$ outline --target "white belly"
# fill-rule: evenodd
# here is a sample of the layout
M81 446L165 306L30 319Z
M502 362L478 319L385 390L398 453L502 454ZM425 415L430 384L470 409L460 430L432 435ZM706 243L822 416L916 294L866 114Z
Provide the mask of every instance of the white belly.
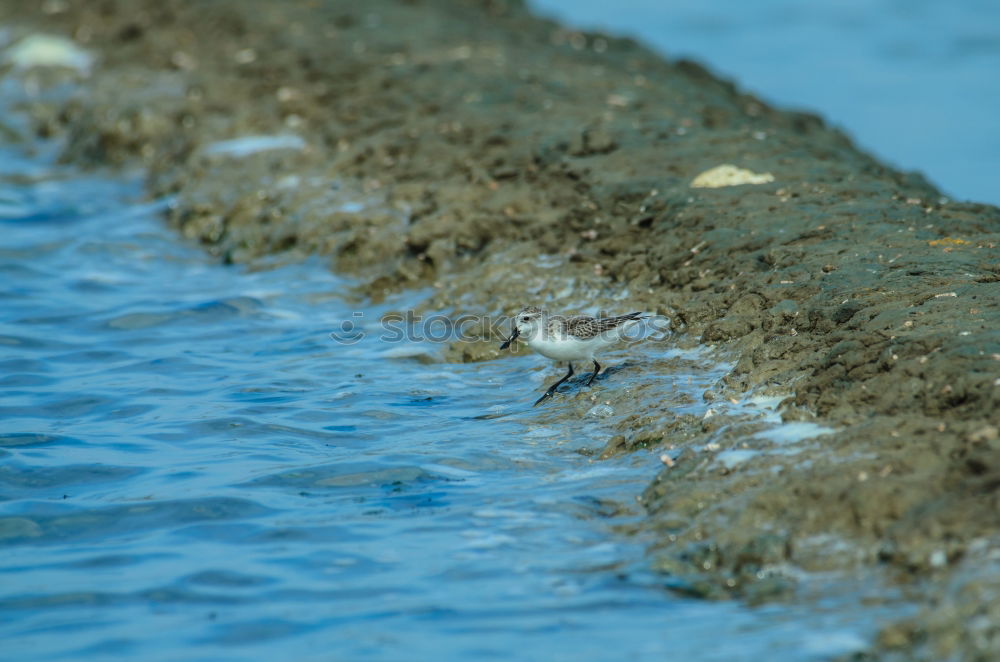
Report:
M548 358L559 361L593 360L595 352L611 344L601 337L597 337L584 341L572 337L552 338L542 338L540 333L539 336L528 341L528 345L535 351Z

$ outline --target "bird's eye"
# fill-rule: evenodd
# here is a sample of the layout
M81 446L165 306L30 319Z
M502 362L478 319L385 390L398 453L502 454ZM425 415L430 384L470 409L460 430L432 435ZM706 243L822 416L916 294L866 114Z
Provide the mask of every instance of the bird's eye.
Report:
M529 320L530 319L526 316L523 316L521 319L522 322L528 322Z

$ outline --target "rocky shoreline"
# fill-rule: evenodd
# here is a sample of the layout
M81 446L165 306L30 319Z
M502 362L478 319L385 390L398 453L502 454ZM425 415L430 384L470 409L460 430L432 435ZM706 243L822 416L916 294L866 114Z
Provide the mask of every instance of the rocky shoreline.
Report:
M169 223L229 263L319 254L358 279L358 296L374 301L401 288L429 287L426 310L510 314L528 294L556 309L572 310L594 300L654 311L672 319L680 347L708 346L735 366L704 399L720 403L718 416L701 420L673 414L664 385L652 380L611 397L617 435L597 457L663 445L679 452L642 495L648 514L643 529L657 535L656 562L678 590L708 597L797 600L796 572L829 572L878 577L926 606L915 618L886 626L868 657L882 659L988 659L1000 653L1000 284L1000 209L946 200L919 176L887 169L817 117L777 110L690 62L669 62L629 40L571 31L533 16L519 3L500 0L236 1L79 0L38 3L1 2L0 16L12 39L39 32L68 36L98 59L75 94L44 94L28 106L38 134L66 140L65 158L85 165L142 165L151 196L177 196ZM762 454L730 467L713 459L754 433L756 423L724 406L754 394L781 395L785 421L812 421L836 430L796 455ZM725 163L774 180L719 188L691 187L697 176ZM450 347L450 360L498 360L495 341ZM593 404L582 392L545 417L578 416Z

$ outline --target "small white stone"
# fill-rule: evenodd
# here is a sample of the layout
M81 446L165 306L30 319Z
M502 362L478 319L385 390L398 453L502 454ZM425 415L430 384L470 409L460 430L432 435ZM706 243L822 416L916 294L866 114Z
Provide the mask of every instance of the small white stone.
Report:
M72 69L84 74L89 73L94 61L94 56L78 46L72 41L63 37L43 34L35 34L22 39L5 53L3 60L19 70L25 70L37 67L58 67Z
M689 186L693 188L717 188L750 184L755 185L769 183L776 180L771 173L758 173L729 164L723 164L705 171L696 176Z
M938 568L944 567L947 563L947 556L943 550L936 550L930 555L929 559L929 563L931 567Z

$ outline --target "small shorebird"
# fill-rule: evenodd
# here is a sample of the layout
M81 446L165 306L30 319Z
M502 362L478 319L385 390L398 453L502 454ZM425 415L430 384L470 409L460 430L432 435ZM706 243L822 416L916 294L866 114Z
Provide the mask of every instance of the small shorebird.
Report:
M593 361L594 371L585 385L590 386L602 368L594 357L595 352L619 341L623 332L631 323L644 319L642 312L635 312L616 317L598 318L587 316L566 317L558 315L551 316L545 311L530 305L524 309L514 318L512 334L501 346L501 350L507 349L514 340L520 339L537 352L550 359L568 362L568 373L551 386L546 391L534 404L536 406L555 392L557 388L574 375L573 361L588 360Z

